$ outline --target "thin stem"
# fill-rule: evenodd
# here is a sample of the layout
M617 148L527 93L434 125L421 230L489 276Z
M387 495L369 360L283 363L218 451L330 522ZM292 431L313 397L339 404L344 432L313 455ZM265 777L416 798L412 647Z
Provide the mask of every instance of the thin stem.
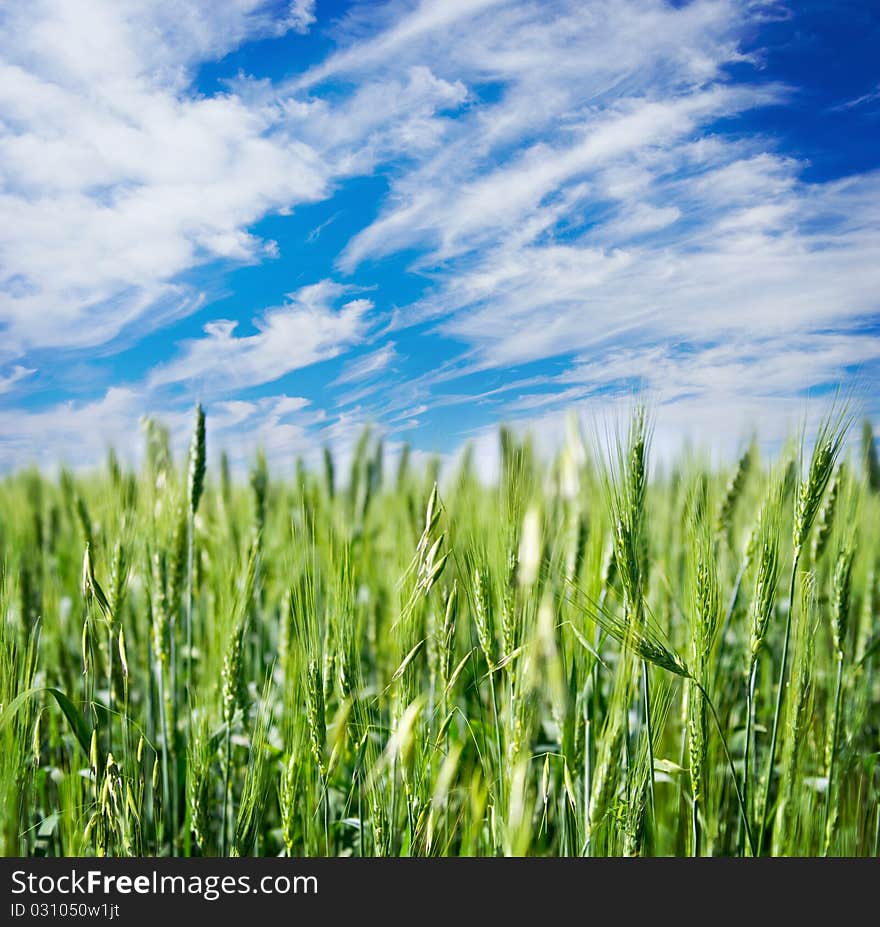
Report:
M737 573L722 625L721 635L722 639L726 636L738 598L745 572L749 561L744 557Z
M832 735L827 788L827 796L825 807L823 829L823 837L824 841L823 856L828 856L832 835L829 830L833 828L830 811L834 796L837 748L839 733L839 729L843 672L843 654L838 654L835 690L834 711L832 726Z
M793 564L789 590L789 602L775 705L773 723L768 756L761 811L758 821L759 826L758 841L758 855L762 850L768 810L771 785L782 705L784 700L791 629L796 579L800 556L800 551L796 551Z
M876 858L880 853L880 802L876 804L875 824L872 855Z
M642 675L647 744L649 771L649 806L652 829L655 824L654 769L653 734L651 720L651 707L650 690L647 661L642 660Z
M229 824L227 819L230 809L231 749L231 721L229 721L226 728L225 745L224 776L224 783L222 817L222 856L228 855L227 852L229 828Z
M331 856L329 829L329 789L324 775L320 773L320 778L322 794L324 834L325 840L325 852L327 857Z
M187 711L185 720L187 741L189 736L194 704L192 678L192 662L193 644L192 623L194 522L194 514L188 506L188 542L185 629L186 647L185 666L186 674L185 678ZM189 856L191 843L191 817L189 803L185 801L184 814L184 849L185 855ZM184 780L187 787L189 780L189 769L188 758L185 758L186 766Z
M504 805L503 788L503 757L498 705L496 689L494 682L494 676L495 670L490 668L489 676L490 684L490 689L493 706L494 724L496 736L498 785L499 795L498 799L499 807L503 809Z
M397 777L397 753L395 750L395 755L392 764L392 768L390 798L390 823L392 830L389 838L390 848L393 855L396 851L394 844L394 837L393 835L396 828L397 788L396 789Z
M113 727L114 705L113 666L113 660L114 638L112 628L108 621L108 726L108 753L112 753L113 749Z
M703 685L693 677L690 677L705 698L717 727L726 759L731 773L749 846L753 856L757 855L755 843L749 822L740 785L736 775L736 770L725 739L722 726L719 717L712 701Z
M362 783L360 771L357 774L357 798L358 810L359 832L359 849L361 858L365 858L365 826L363 814L362 795Z
M691 804L692 810L691 820L692 840L692 857L700 857L700 830L698 804L698 800L694 798Z
M590 798L592 779L591 759L590 755L592 735L590 721L586 718L584 738L585 742L584 753L584 779L583 796L584 842L581 855L585 856L589 855L590 833L590 821L591 805Z
M743 791L747 806L751 811L750 798L750 773L751 767L750 758L753 751L754 709L754 697L757 669L757 658L751 664L747 688L746 722L744 756Z
M176 735L178 714L177 649L177 626L176 613L180 603L176 603L175 607L171 611L169 623L170 652L169 667L169 681L171 708L171 723L167 726L168 740L165 747L169 752L173 775L171 794L171 856L177 856L177 838L179 826L178 771Z
M193 598L193 570L194 548L194 516L190 508L188 515L188 549L187 572L186 621L186 684L188 700L191 708L192 702L192 672L193 650L192 612ZM188 717L192 714L190 710Z
M161 660L156 660L156 667L160 713L160 724L162 735L162 793L161 818L166 821L170 804L168 800L169 796L168 749L168 728L163 667Z

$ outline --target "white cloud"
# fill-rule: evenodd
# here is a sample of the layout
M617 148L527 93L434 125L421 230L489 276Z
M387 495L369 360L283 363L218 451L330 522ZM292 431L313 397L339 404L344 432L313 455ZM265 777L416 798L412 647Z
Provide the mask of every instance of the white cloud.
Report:
M137 435L139 417L150 411L143 397L133 389L113 387L98 399L86 403L64 402L43 410L0 409L0 470L32 463L46 467L53 467L61 463L73 466L93 464L101 459L109 446L119 443L122 435L127 437L123 449L129 447Z
M341 74L361 73L372 66L383 66L391 59L400 60L400 56L423 41L432 41L439 33L449 35L449 30L457 24L472 22L475 16L503 4L506 0L421 0L401 15L399 6L392 3L379 10L369 10L370 14L385 15L386 26L377 35L354 42L351 47L340 51L293 82L295 89L311 87L331 77ZM357 12L356 8L349 16L348 25L355 32Z
M61 464L77 468L91 467L101 462L109 447L114 446L126 463L138 465L143 449L140 421L143 416L157 417L169 428L173 449L179 461L183 459L191 434L193 410L190 403L157 406L155 397L137 389L112 387L99 397L85 402L65 402L56 406L36 411L0 410L0 432L5 437L0 444L0 470L32 463L51 469ZM274 465L289 467L297 455L306 455L316 462L317 454L312 437L313 429L322 426L325 416L305 398L280 394L248 401L220 400L205 403L209 456L213 462L222 447L228 449L231 463L240 470L248 466L258 448L263 448Z
M857 97L843 103L834 108L836 110L845 110L852 109L874 103L880 101L880 85L877 85L875 88Z
M281 20L281 27L289 29L299 33L306 33L316 20L315 9L315 0L292 0L289 5L286 16Z
M266 213L325 195L328 175L319 155L309 145L277 134L278 109L250 107L233 94L203 97L185 93L194 65L224 53L245 39L308 26L310 4L283 5L247 0L218 4L203 2L44 2L7 6L0 41L0 207L5 219L0 234L0 321L6 326L4 353L13 356L32 347L97 345L137 322L149 329L154 312L162 319L191 310L198 298L174 279L194 266L216 258L248 262L272 251L246 229Z
M348 363L340 374L331 385L340 385L358 382L368 379L385 370L398 356L393 342L389 342L378 349Z
M7 374L0 373L0 394L6 393L11 391L16 383L30 376L37 371L33 368L28 368L22 365L13 365Z
M459 119L444 149L396 177L388 204L377 220L352 242L343 257L343 266L350 269L365 258L384 255L414 240L429 243L440 261L463 247L482 243L479 235L468 240L467 233L493 226L496 233L509 231L547 195L578 173L603 160L609 161L634 148L649 149L708 120L754 104L779 90L756 87L748 91L716 84L723 65L743 59L737 48L737 32L751 15L747 3L700 0L678 10L659 0L626 0L613 4L562 1L551 5L535 2L449 5L451 21L441 31L399 30L407 39L395 38L394 51L381 54L383 35L342 52L323 66L337 73L363 77L426 61L440 78L464 80L477 88L488 81L500 86L499 98ZM413 15L423 22L429 10L443 8L445 4L422 4Z
M183 89L189 84L189 70L200 62L221 57L245 41L306 29L313 21L314 3L310 0L225 0L220 4L205 0L102 0L35 0L26 4L7 4L2 12L5 32L4 55L26 68L32 67L57 84L78 83L112 92L112 80L143 80L153 85Z
M285 305L265 311L253 324L258 330L256 334L237 337L234 332L239 322L219 319L204 326L206 337L185 342L179 356L155 368L148 381L151 389L185 381L191 388L209 393L228 392L274 381L292 371L336 356L361 339L367 330L372 302L362 298L350 300L336 310L331 305L347 292L347 288L330 280L298 289Z
M734 400L736 378L759 376L761 389L792 394L846 376L855 365L875 362L875 345L859 331L876 314L880 277L880 179L869 174L825 185L803 183L801 162L776 153L769 139L719 134L715 122L759 106L782 105L797 89L757 83L736 86L723 79L724 65L745 60L737 48L740 31L770 8L734 2L694 2L679 10L667 4L637 0L616 4L554 4L553 15L529 2L466 10L439 34L395 36L393 54L381 54L381 36L341 53L311 75L316 82L324 73L361 78L429 60L434 74L478 87L481 80L501 81L496 101L473 107L448 130L444 149L402 167L393 177L391 193L377 219L350 242L339 263L349 271L370 260L422 245L414 266L435 278L434 293L394 314L397 329L436 319L435 334L465 345L457 361L419 388L432 407L462 400L446 385L467 376L591 351L597 358L589 383L578 384L578 364L539 392L503 402L501 414L523 414L528 407L557 406L638 378L680 398L690 389L717 402ZM688 386L670 381L675 346L684 346L680 371ZM735 345L737 363L719 353L723 344Z
M342 266L351 269L367 256L381 256L421 242L434 246L433 261L442 261L496 240L535 214L546 197L590 171L624 158L634 150L656 146L667 146L693 131L699 121L730 115L754 101L754 94L715 88L672 102L633 101L620 112L609 113L583 127L573 143L555 147L544 143L536 143L508 165L482 175L453 190L448 183L426 185L421 176L415 179L416 190L401 207L396 207L354 238L342 256Z
M317 463L318 453L313 440L314 428L321 427L325 416L305 398L282 394L262 397L251 401L222 401L207 405L207 426L210 446L228 450L231 466L242 471L251 464L257 449L263 449L271 465L289 472L297 456L308 458L310 463Z
M439 146L446 128L437 110L460 105L468 94L462 83L436 78L427 66L415 64L392 75L365 81L354 94L329 102L319 99L300 100L244 78L232 83L229 92L203 97L189 85L198 63L219 57L248 39L306 30L314 20L314 3L237 0L217 5L203 0L175 2L45 0L5 10L0 50L0 204L6 221L0 231L0 319L7 332L1 354L11 359L40 347L86 347L106 343L135 325L140 335L198 307L201 295L180 279L188 270L210 261L252 262L278 256L277 246L248 231L259 218L327 196L337 178L371 170L377 161Z
M772 340L744 340L697 347L685 344L630 343L595 355L582 355L551 383L541 384L542 392L520 393L506 407L509 413L529 414L540 408L563 408L572 403L628 394L638 386L664 405L694 401L725 409L748 402L756 407L761 401L799 403L806 384L821 388L839 382L843 368L867 369L880 363L880 336L826 335L811 334L806 337L794 335ZM706 432L710 438L719 425L729 429L730 421L720 421Z
M880 176L867 175L857 180L811 188L797 186L776 200L768 189L754 195L758 207L707 204L699 199L700 180L681 186L681 231L656 243L622 248L603 238L603 228L591 230L580 243L501 245L485 254L474 266L446 279L440 292L421 307L421 314L451 313L441 330L474 346L481 365L498 366L522 363L591 347L599 350L627 339L700 343L730 337L803 337L826 328L846 328L862 324L877 312L876 294L880 289Z
M229 83L240 98L257 107L271 108L278 118L278 130L287 137L299 139L320 153L328 173L338 177L369 173L380 163L405 158L422 158L437 151L456 127L449 114L460 109L469 99L467 87L461 80L440 78L426 64L413 64L407 67L380 71L364 80L345 95L295 97L268 82L241 78Z

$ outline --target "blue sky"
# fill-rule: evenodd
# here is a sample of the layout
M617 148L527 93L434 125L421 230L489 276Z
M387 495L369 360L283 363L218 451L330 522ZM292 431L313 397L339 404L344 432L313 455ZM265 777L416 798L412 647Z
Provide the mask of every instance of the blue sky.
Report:
M235 0L46 0L6 6L0 14L0 468L59 461L85 466L100 460L111 442L136 457L141 415L161 417L183 443L196 399L207 407L212 444L243 463L260 444L284 466L329 444L343 453L366 422L378 426L392 449L407 441L419 452L452 455L469 439L488 449L499 421L513 422L553 446L569 408L594 416L626 402L636 385L653 397L661 445L693 440L730 452L754 429L770 442L820 410L830 388L855 386L874 416L880 363L880 7L868 2L450 0L363 2Z

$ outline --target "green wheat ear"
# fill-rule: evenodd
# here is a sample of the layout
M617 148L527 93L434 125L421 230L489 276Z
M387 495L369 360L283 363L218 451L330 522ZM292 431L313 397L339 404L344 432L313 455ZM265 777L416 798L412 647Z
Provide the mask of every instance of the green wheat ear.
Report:
M716 530L719 535L730 533L734 516L741 500L750 474L755 466L757 455L757 445L753 441L738 460L735 468L727 484L718 512L716 523Z
M647 610L643 622L636 624L620 616L617 611L592 598L570 582L566 587L566 594L569 601L608 635L622 646L653 665L684 678L691 678L692 673L685 659L668 644L665 636Z
M187 478L187 496L190 514L195 515L203 492L206 468L206 439L205 416L202 406L198 404L196 410L196 420L189 453L189 462Z
M807 474L798 484L793 532L793 545L796 559L800 555L811 531L827 487L833 473L848 430L852 422L852 415L847 406L834 409L821 421L810 459Z
M863 424L862 439L862 452L864 461L865 473L868 487L873 494L880 494L880 457L878 457L877 444L871 422L866 419Z
M780 569L779 552L780 521L782 513L782 481L771 478L770 490L762 505L752 543L750 558L754 575L754 582L749 612L750 641L749 646L749 667L753 666L764 644L775 605Z
M819 512L811 553L814 564L820 560L829 543L834 527L838 502L843 486L846 482L846 462L841 462L838 466L828 488L824 502Z

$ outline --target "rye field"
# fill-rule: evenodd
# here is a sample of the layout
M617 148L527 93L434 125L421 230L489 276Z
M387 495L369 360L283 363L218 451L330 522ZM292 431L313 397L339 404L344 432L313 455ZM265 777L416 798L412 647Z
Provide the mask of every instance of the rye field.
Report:
M225 459L206 467L211 425L198 409L189 454L174 460L162 425L146 422L144 466L133 473L111 453L104 468L88 473L22 471L0 481L0 854L8 856L420 856L877 855L880 844L880 472L871 426L836 407L818 428L798 436L770 459L751 443L731 466L713 467L695 452L652 466L650 416L638 407L606 444L572 429L560 453L548 463L511 430L500 430L500 475L495 485L481 483L467 454L452 473L384 461L382 443L365 432L344 472L328 451L322 467L273 470L257 455L247 479L234 477Z

